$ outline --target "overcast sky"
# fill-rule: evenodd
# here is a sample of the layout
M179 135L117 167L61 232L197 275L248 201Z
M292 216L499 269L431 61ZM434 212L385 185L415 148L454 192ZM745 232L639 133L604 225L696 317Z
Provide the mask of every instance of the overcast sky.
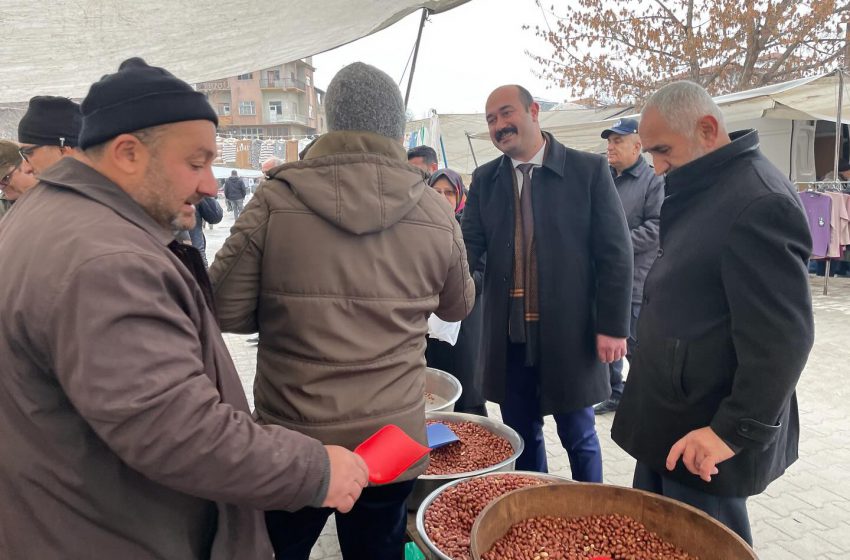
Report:
M529 89L534 96L561 102L571 96L564 90L546 88L546 83L532 74L536 63L524 53L529 50L542 54L550 54L547 45L533 33L534 25L545 25L542 13L533 0L471 0L466 4L442 14L431 16L424 29L415 72L409 107L416 117L423 117L431 107L442 113L461 113L482 112L487 95L497 86L507 83L520 83ZM422 11L413 14L381 32L314 57L315 83L323 90L337 71L351 62L360 61L377 66L399 82L414 45ZM407 86L407 74L400 87L403 95ZM522 31L522 24L529 24L533 29Z

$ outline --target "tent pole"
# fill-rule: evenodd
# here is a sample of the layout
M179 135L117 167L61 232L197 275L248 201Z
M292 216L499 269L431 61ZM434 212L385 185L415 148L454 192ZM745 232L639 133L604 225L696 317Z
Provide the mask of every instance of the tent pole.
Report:
M465 132L468 141L471 154L476 168L478 167L478 165L477 161L471 141L471 138L468 132Z
M420 44L423 30L426 19L429 12L428 8L423 8L417 38L416 40L409 78L404 101L405 103L405 109L407 108L411 90L412 82L414 76L418 54Z
M841 138L843 130L842 119L843 91L844 87L844 72L843 68L839 67L837 73L839 83L837 108L836 113L835 138L834 166L833 171L833 177L835 181L839 181L838 166L840 154ZM830 259L826 258L825 269L823 295L828 295L828 284L830 273Z
M442 134L441 133L439 141L442 154L445 167L447 168L449 167L449 163L447 159L444 143Z

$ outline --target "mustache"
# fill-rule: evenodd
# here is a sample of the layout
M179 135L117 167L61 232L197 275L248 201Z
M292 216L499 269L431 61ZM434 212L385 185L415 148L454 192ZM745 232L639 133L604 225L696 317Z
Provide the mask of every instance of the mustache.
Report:
M513 126L508 126L496 132L496 140L499 141L508 133L518 134L517 128Z

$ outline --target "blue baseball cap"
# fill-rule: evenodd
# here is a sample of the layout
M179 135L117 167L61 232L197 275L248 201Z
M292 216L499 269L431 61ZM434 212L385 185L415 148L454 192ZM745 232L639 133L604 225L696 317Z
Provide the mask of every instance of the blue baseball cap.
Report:
M609 135L613 133L621 135L626 135L633 134L638 132L638 121L635 119L625 118L617 121L613 127L604 130L601 134L602 139L607 139Z

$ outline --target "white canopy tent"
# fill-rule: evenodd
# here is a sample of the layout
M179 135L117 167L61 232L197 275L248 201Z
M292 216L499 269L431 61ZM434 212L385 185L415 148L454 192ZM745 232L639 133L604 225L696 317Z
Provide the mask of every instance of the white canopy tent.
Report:
M74 2L48 2L44 0L6 0L0 13L2 29L15 30L15 39L0 41L0 103L25 101L35 94L83 97L91 84L105 74L115 71L122 60L138 55L151 64L162 66L190 83L216 79L277 65L326 51L381 30L421 7L440 14L469 0L313 0L309 3L290 0L250 0L234 4L231 0L146 0L78 0Z
M416 144L428 144L437 151L440 163L464 175L470 175L478 165L485 163L502 155L491 142L484 113L474 114L442 114L435 117L438 121L438 127L434 126L430 118L408 122L406 129L406 146L411 133L425 129L425 142L420 135ZM563 110L543 111L538 114L542 127L546 130L559 129L566 126L609 118L634 110L630 105L595 109L577 107ZM442 134L443 144L441 148L436 133L431 135L431 130L437 130ZM445 151L445 159L443 155L443 147Z
M263 172L257 170L237 168L221 166L213 166L212 168L215 179L225 179L231 176L233 170L237 171L237 176L245 178L259 178L264 176Z
M835 121L838 98L838 71L731 94L715 97L716 101L724 113L729 128L736 129L736 123L750 123L756 119L802 120L806 119ZM605 141L600 138L600 132L624 116L640 119L640 114L620 115L599 119L544 127L562 142L573 148L600 153L605 151ZM842 102L843 123L850 124L850 95L844 94ZM486 132L473 134L473 138L490 139Z

